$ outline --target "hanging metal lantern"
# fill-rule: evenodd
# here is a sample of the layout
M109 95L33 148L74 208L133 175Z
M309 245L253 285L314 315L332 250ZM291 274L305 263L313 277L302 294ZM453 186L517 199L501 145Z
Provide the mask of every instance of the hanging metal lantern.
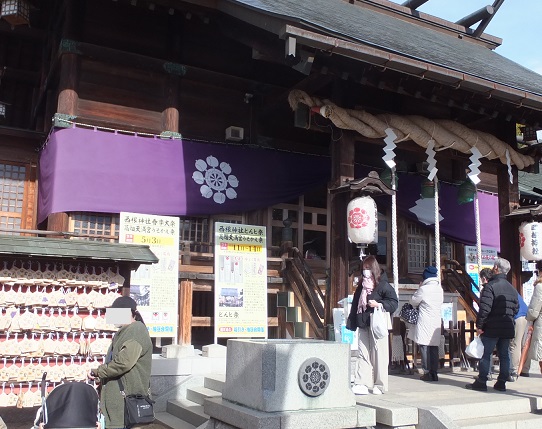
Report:
M0 17L5 20L13 26L20 25L25 25L29 24L30 20L30 6L28 1L24 0L3 0L2 3L0 13Z
M520 238L520 253L523 258L529 261L537 261L542 260L542 223L536 222L529 222L527 223L522 223L519 228Z
M429 180L426 180L422 182L421 187L421 191L420 195L422 199L429 198L434 198L435 196L435 186L434 182Z
M473 202L475 197L476 191L476 187L470 179L466 179L459 187L458 189L457 204L464 204L468 203Z
M386 168L381 172L379 176L380 180L390 188L392 188L392 172L390 168ZM395 190L399 189L398 188L398 175L396 171L395 176Z
M366 196L364 197L359 197L351 200L347 207L347 220L348 236L351 241L357 244L363 244L376 243L378 240L378 219L376 203L371 197Z

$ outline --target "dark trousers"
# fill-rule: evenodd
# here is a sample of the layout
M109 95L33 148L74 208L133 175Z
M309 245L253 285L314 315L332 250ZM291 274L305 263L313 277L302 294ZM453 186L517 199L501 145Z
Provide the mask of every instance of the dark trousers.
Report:
M499 360L499 370L498 381L507 382L510 374L510 362L509 347L510 339L496 338L486 337L486 335L481 335L481 339L484 346L484 352L479 364L479 381L484 383L487 381L489 372L491 367L491 358L494 350L496 347Z
M439 346L419 345L421 354L422 367L425 373L435 374L436 376L438 370L439 364Z

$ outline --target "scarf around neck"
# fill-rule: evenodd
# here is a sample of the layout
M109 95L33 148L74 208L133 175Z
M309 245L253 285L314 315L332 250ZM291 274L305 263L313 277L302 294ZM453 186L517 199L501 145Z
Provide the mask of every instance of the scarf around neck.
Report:
M361 313L365 311L367 307L367 297L373 292L375 284L373 278L366 278L364 277L362 281L362 287L363 287L358 304L358 308L357 313Z

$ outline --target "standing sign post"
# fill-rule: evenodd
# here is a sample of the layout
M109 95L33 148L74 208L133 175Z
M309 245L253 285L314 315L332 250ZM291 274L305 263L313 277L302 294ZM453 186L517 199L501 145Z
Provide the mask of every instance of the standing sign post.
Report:
M120 222L119 243L147 244L160 261L152 266L142 265L131 274L130 296L137 302L138 308L148 328L150 336L157 338L157 346L161 346L159 339L163 337L170 338L171 336L176 344L178 324L178 289L179 221L177 217L160 216L124 212L120 214Z
M478 264L478 253L477 246L465 246L465 252L466 272L478 286L479 290L481 287L479 273L483 268L493 268L495 260L498 252L496 248L488 247L481 247L481 268ZM479 297L480 293L473 288L473 293Z
M215 227L215 296L214 329L215 344L219 337L236 338L240 337L249 338L268 338L267 309L267 260L266 227L216 222Z

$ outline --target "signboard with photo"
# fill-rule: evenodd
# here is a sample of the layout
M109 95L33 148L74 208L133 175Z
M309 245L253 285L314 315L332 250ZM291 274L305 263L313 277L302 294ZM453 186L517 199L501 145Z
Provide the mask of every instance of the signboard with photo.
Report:
M178 217L160 216L124 212L120 214L119 243L147 244L160 261L156 264L150 265L141 265L131 276L130 296L137 302L138 308L148 328L151 337L177 337L178 291L178 283L179 221Z
M216 222L215 227L215 304L215 342L217 337L226 338L267 338L268 334L267 323L267 262L266 227Z

